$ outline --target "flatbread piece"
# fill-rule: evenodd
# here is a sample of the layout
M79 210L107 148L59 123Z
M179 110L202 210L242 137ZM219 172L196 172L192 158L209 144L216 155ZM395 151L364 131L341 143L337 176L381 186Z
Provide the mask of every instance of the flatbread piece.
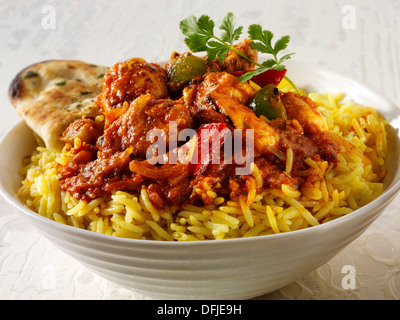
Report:
M69 124L85 115L94 117L102 112L95 102L97 95L101 93L103 76L109 71L108 67L95 65L80 61L70 60L50 60L34 64L24 69L16 75L9 88L9 100L19 115L26 121L28 125L38 136L42 138L47 148L51 150L59 151L63 148L64 144L59 138Z

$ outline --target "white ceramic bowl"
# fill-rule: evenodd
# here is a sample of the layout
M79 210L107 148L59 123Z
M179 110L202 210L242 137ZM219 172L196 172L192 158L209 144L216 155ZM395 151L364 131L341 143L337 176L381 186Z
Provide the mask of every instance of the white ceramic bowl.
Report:
M216 241L182 242L165 242L116 238L60 224L45 218L26 208L15 196L21 180L18 174L21 158L30 154L35 145L33 135L24 122L20 122L5 135L0 144L0 191L16 211L33 225L45 237L92 270L105 278L137 291L152 298L173 299L242 299L254 297L280 288L305 275L328 261L337 253L356 238L376 219L398 192L400 187L399 153L400 142L397 130L400 126L399 109L393 104L369 88L343 76L305 64L289 63L288 67L291 78L299 85L312 91L325 92L343 91L358 102L378 108L386 119L390 120L388 167L389 173L385 182L385 191L379 198L353 213L322 225L288 233L250 238Z

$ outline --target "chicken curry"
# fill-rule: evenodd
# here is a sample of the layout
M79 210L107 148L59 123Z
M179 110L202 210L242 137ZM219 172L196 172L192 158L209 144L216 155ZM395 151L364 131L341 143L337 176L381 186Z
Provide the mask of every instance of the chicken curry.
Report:
M110 195L117 190L136 191L145 188L154 206L161 208L167 205L178 207L187 203L209 205L213 199L195 192L206 183L220 196L228 198L247 193L252 183L251 174L237 174L236 168L244 165L234 160L224 162L224 148L229 148L224 135L220 135L208 152L220 151L219 162L213 161L208 157L196 162L191 148L212 137L200 133L205 129L232 134L236 130L242 130L242 142L246 141L246 132L252 131L252 158L262 176L263 189L276 188L284 184L299 189L312 181L313 175L305 161L308 157L316 161L327 161L333 168L337 163L337 155L343 142L340 137L328 131L327 119L317 110L318 105L311 99L298 93L278 91L277 83L262 83L262 87L255 81L240 82L238 77L255 66L231 49L223 61L213 61L187 53L182 54L174 53L165 66L135 58L115 64L103 78L103 89L96 102L103 114L102 119L86 117L72 122L60 139L71 147L74 158L63 167L60 178L62 190L67 191L77 199L89 200ZM236 50L256 61L258 52L251 48L249 39L234 46ZM149 151L157 140L152 131L158 129L166 144L164 155L159 149L149 157ZM171 151L176 151L178 162L151 163L150 157L171 157ZM195 139L189 137L183 141L173 139L188 129L196 131Z

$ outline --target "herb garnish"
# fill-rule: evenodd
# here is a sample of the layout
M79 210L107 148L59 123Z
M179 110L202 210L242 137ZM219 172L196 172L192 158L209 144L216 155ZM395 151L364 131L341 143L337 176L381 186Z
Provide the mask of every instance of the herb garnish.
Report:
M39 75L38 73L31 70L30 70L26 72L23 77L25 79L36 77L40 76Z
M66 80L61 80L63 81L60 81L54 84L57 86L62 86L66 85L67 80L66 82Z
M272 45L272 39L274 35L271 31L266 30L262 30L261 26L256 24L252 24L248 30L249 38L253 40L251 44L252 48L257 50L262 53L271 54L273 55L273 59L265 60L261 65L257 64L258 68L245 74L242 80L246 81L247 80L251 79L251 77L257 75L266 71L270 69L282 70L286 68L282 63L283 62L290 59L294 53L290 53L285 55L278 59L278 53L283 50L286 49L290 40L290 36L287 35L282 37L276 41L275 45Z
M192 52L199 52L206 51L208 60L215 60L215 58L221 61L225 58L230 49L237 51L233 47L233 42L239 39L242 32L243 27L234 28L235 23L235 19L232 13L228 13L221 23L220 29L224 31L220 38L215 35L214 32L215 23L207 16L203 14L198 20L195 16L191 16L185 19L180 22L180 28L182 32L186 37L184 41Z
M228 13L223 19L219 29L223 31L222 35L219 37L214 34L215 23L207 15L203 15L198 18L191 16L185 19L180 22L180 28L182 32L186 37L184 40L186 44L192 52L201 52L206 51L208 60L214 60L217 58L220 62L225 58L229 50L232 50L245 59L252 63L256 66L255 70L248 72L239 78L241 83L251 79L252 77L262 73L270 69L282 70L286 68L282 63L290 58L295 53L290 53L283 56L278 59L278 53L287 48L290 38L288 35L281 37L274 45L272 44L273 34L271 31L263 30L261 26L257 24L251 25L248 29L248 37L253 41L251 44L252 48L262 53L272 54L273 58L260 63L254 61L236 49L233 45L235 41L239 40L243 30L242 26L235 28L235 18L232 13ZM291 80L285 76L285 78L298 92L298 90Z

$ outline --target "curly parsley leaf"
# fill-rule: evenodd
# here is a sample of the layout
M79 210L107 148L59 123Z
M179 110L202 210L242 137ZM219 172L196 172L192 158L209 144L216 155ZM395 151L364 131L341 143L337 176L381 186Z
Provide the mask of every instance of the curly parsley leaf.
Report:
M267 67L265 68L258 68L252 71L246 73L239 78L240 83L246 82L246 81L250 80L255 76L261 74L266 71L272 69Z
M207 58L211 60L215 60L216 58L221 61L223 61L227 54L229 50L229 47L227 47L223 44L220 43L216 41L210 41L208 44L208 48L206 49L207 53Z
M281 63L292 58L290 57L296 53L290 53L288 54L287 54L283 56L279 59L279 61L278 65L281 65Z
M283 36L278 40L277 40L274 47L274 51L277 52L281 51L287 48L288 45L290 41L290 36L288 35L284 36Z
M214 33L215 23L208 16L203 15L198 18L191 16L185 19L180 22L180 28L182 32L186 37L184 40L186 44L192 52L198 52L207 51L207 58L211 60L217 59L221 61L225 58L228 52L233 46L233 42L239 39L243 29L243 27L235 28L235 18L232 13L228 13L224 18L219 28L219 29L223 31L221 37L217 37Z
M285 55L278 59L278 55L281 51L286 49L290 41L290 36L286 35L277 40L274 45L272 42L274 35L271 31L267 30L263 30L261 26L257 24L253 24L248 28L248 32L249 38L254 41L251 44L252 48L260 52L273 55L273 58L263 62L261 65L256 63L255 64L258 68L252 71L247 72L247 73L240 77L240 81L243 82L249 80L253 77L262 73L270 69L282 70L286 68L283 64L284 61L289 60L294 53L290 53Z
M183 34L189 37L193 35L205 36L205 38L210 38L213 34L213 30L215 25L213 21L207 16L206 15L202 15L198 20L195 16L191 16L186 19L185 19L180 22L180 28Z
M270 66L270 67L278 70L286 68L281 64L285 61L291 58L294 53L287 54L282 57L278 60L278 53L281 51L286 49L290 41L290 36L286 35L277 40L273 46L272 41L274 35L271 31L267 30L263 30L261 26L257 24L252 24L248 30L249 38L253 40L251 44L252 48L260 52L268 54L272 54L274 58L275 64Z
M232 45L235 41L239 40L240 36L242 33L243 27L241 26L235 29L236 20L233 14L232 13L228 13L223 20L221 24L220 29L225 31L221 36L221 40L228 43Z
M182 32L186 37L184 41L189 48L193 52L199 52L207 50L207 42L212 38L213 34L214 22L208 17L203 15L198 20L195 16L191 16L185 19L180 22L180 28Z

